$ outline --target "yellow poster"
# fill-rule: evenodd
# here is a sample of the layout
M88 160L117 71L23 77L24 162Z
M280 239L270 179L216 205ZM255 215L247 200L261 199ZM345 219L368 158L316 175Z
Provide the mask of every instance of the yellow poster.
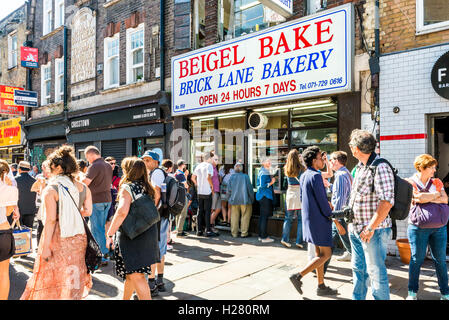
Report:
M20 123L21 119L19 116L18 118L8 119L9 120L0 121L0 147L16 145L21 145L21 128Z

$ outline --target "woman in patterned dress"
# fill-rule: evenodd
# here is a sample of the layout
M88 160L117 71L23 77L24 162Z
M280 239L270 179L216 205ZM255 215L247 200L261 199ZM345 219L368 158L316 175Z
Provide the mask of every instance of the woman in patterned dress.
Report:
M151 300L151 295L149 286L145 278L145 274L151 275L151 265L160 262L158 242L158 229L156 223L146 231L135 238L131 240L123 233L119 229L128 214L133 198L137 198L142 193L148 194L154 200L155 191L148 179L148 173L145 164L141 159L134 157L127 157L122 162L122 169L124 174L121 180L118 198L118 205L117 209L107 233L107 240L106 247L110 247L113 243L113 237L116 233L114 248L116 274L125 281L124 285L123 300L130 300L134 291L137 293L139 300Z

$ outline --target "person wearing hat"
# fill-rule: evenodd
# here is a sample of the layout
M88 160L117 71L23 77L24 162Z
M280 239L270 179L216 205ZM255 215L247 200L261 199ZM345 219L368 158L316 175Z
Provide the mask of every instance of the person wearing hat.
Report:
M149 173L151 183L155 190L154 202L159 211L161 218L159 222L160 230L159 242L160 256L160 262L151 266L151 274L148 278L148 282L150 287L152 297L158 296L160 290L162 292L166 290L163 282L163 276L165 259L165 255L167 251L167 236L169 225L169 221L167 212L161 208L162 203L161 198L162 191L165 186L165 181L166 173L160 168L161 158L158 153L153 150L147 150L141 157L145 164ZM156 282L156 268L158 277Z
M30 228L33 228L33 224L35 216L37 212L36 201L36 192L32 192L31 188L36 181L34 178L29 175L31 168L30 162L25 161L20 161L18 167L18 174L15 178L19 192L18 207L20 211L21 215L19 220L21 224Z

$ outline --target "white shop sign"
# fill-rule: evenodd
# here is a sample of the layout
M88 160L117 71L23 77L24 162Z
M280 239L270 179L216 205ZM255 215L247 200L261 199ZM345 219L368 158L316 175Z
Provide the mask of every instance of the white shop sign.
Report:
M290 17L293 13L293 0L259 0L259 2L263 4L272 10L286 18Z
M171 61L172 89L172 115L197 113L285 101L352 91L352 68L354 35L353 28L353 7L351 3L309 16L235 39L173 57Z

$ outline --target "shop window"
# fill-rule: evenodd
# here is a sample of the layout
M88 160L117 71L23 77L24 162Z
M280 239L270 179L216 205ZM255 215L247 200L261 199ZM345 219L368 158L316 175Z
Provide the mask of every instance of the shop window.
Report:
M56 59L55 61L55 65L56 71L55 69L56 74L55 85L55 102L59 102L64 100L64 58L60 58L62 59Z
M46 105L50 103L51 89L51 64L50 62L46 64L48 65L43 65L41 68L41 106Z
M64 17L65 13L64 8L64 0L55 0L55 28L57 28L64 25Z
M119 86L119 41L119 32L114 37L106 38L104 41L104 88L106 89Z
M417 34L421 34L443 30L449 28L449 2L446 0L417 0L416 5L416 30Z
M51 32L52 30L52 0L44 0L43 3L43 35L45 35Z
M142 24L136 28L127 30L127 83L133 83L145 80L144 79L144 25Z
M13 68L17 66L18 62L18 51L17 38L17 34L10 34L12 35L8 35L8 68Z
M194 0L194 30L195 34L194 41L194 47L195 49L204 47L205 45L205 33L206 35L205 28L205 0Z
M248 0L220 0L219 17L219 36L221 41L227 40L254 32L270 27L285 21L285 18L275 12L262 4L258 1Z
M321 10L326 9L327 5L327 0L307 0L307 8L308 14L312 14L316 13Z
M184 49L191 49L191 0L175 0L174 9L174 27L176 31L174 35L174 41L175 49L179 50Z

